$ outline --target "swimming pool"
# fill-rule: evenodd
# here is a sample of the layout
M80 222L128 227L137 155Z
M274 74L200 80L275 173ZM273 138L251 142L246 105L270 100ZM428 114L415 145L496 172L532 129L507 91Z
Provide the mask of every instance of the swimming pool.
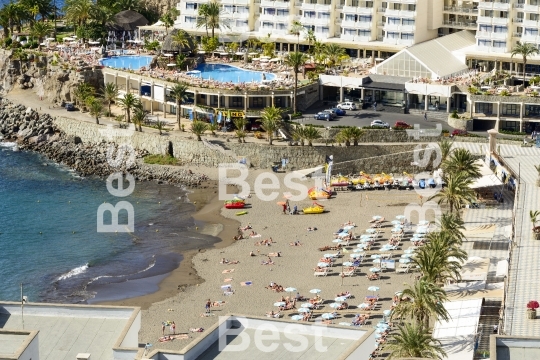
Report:
M101 65L113 68L122 69L130 69L135 70L139 69L144 66L148 66L150 64L153 57L151 56L119 56L115 57L105 58L100 60Z
M199 76L205 79L210 79L222 82L230 82L234 83L249 82L262 82L263 78L263 73L266 80L271 80L275 79L275 75L267 72L251 71L228 65L218 64L200 64L194 69L201 72L199 73L191 74L194 76Z

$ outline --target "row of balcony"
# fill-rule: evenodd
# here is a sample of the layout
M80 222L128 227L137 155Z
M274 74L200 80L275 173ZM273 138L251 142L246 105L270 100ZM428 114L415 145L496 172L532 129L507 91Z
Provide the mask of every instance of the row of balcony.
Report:
M306 10L325 11L327 12L331 11L332 6L331 5L315 4L302 3L301 5L301 9L304 11Z
M352 20L343 20L341 26L344 27L359 29L371 29L372 25L372 22L359 22Z
M374 11L374 8L369 8L350 6L343 6L342 13L354 14L365 15L372 15Z
M371 36L361 36L350 34L342 34L341 33L340 38L346 40L363 42L367 42L372 40Z
M485 46L477 45L476 48L477 51L485 52L498 53L503 53L507 52L507 49L504 47L499 47Z
M388 16L402 17L413 18L417 15L416 11L401 10L387 9L386 8L385 15L385 16L390 17Z
M444 21L442 26L449 27L460 29L476 30L477 26L477 23L473 21L474 22L458 21Z
M524 4L514 4L514 8L519 9L525 12L532 12L536 13L540 12L540 6L536 5Z
M383 43L397 45L403 45L408 46L413 45L414 41L413 39L403 39L389 38L385 37L382 39Z
M476 34L476 38L487 39L505 40L506 39L510 36L509 35L508 33L504 33L496 32L498 33L493 32L489 32L477 31Z
M416 28L415 25L406 25L392 24L386 23L383 28L383 30L387 31L391 31L410 32L415 31Z
M301 20L300 20L303 25L311 25L328 26L332 23L334 22L329 18L324 19L320 18L316 18L302 17Z
M267 14L261 14L259 18L260 21L277 21L288 22L290 18L290 16L288 15L281 15L273 14L275 15Z
M508 25L510 20L510 18L491 17L485 16L478 16L477 21L479 23L485 24L504 25Z
M511 6L510 3L496 2L495 2L482 2L478 3L478 9L486 10L509 11Z
M444 11L447 12L459 13L470 14L474 15L478 14L478 9L468 8L459 7L451 6L444 6Z
M261 0L261 7L281 8L288 8L294 3L290 2L278 1L265 0Z

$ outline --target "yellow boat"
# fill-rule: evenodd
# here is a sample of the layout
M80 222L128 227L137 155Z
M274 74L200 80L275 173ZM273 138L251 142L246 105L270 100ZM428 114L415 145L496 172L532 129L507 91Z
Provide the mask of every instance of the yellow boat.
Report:
M303 213L306 214L319 214L324 212L324 206L321 205L317 203L313 203L313 206L306 208L303 209Z
M341 176L337 176L339 177L332 177L330 184L332 186L346 186L349 184L349 180L347 177Z
M332 190L330 189L320 189L312 188L308 190L308 196L313 200L324 199L328 199L330 198L332 194Z

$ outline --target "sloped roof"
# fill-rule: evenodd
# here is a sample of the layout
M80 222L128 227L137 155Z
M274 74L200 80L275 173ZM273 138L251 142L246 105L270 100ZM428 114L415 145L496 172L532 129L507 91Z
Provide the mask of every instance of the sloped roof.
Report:
M142 15L137 12L130 10L126 10L118 13L114 15L113 20L109 23L107 25L108 28L118 31L131 31L136 30L140 26L148 25L148 20Z

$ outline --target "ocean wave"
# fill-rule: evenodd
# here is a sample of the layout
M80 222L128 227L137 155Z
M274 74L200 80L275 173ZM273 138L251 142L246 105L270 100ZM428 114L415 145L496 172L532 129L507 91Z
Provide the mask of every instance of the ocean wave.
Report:
M87 282L85 288L84 286L85 290L87 286L100 279L105 278L120 278L127 277L139 274L149 270L155 266L156 262L154 259L146 268L139 271L135 273L130 274L114 275L104 275L98 276L93 278ZM156 255L152 256L155 257L155 256Z
M89 265L87 262L85 265L77 267L62 275L57 278L56 281L59 281L68 279L72 277L80 274L85 272L88 269Z
M0 142L0 147L11 148L16 146L18 144L14 142Z

